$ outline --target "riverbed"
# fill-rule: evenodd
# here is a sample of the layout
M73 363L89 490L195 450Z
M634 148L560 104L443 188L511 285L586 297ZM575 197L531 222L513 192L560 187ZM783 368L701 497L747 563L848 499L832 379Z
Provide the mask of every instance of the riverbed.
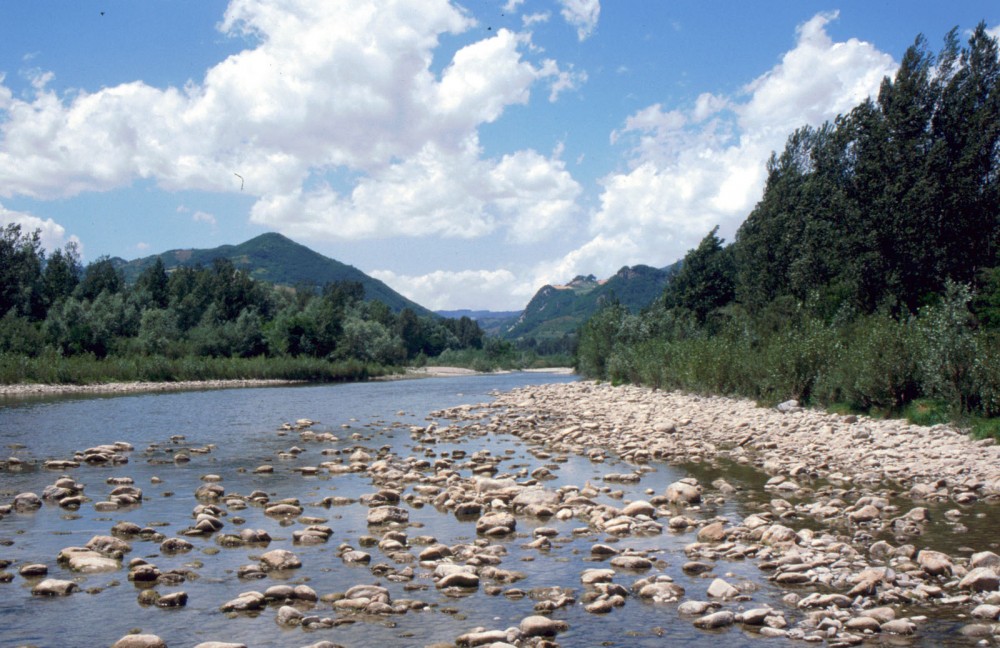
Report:
M736 528L755 513L817 541L826 533L853 540L861 527L844 528L794 512L828 487L830 477L795 473L805 490L782 492L793 514L769 518L774 477L732 453L662 456L598 442L555 444L550 433L566 432L565 420L526 402L531 390L496 399L518 387L575 383L575 377L563 374L515 373L339 385L200 390L170 393L8 399L0 404L0 438L10 459L0 464L0 506L24 492L43 493L63 476L81 487L78 507L47 498L36 510L9 511L0 521L0 563L10 582L0 582L0 644L107 646L131 632L160 636L171 647L216 640L256 646L307 646L323 640L346 646L428 646L504 638L522 646L547 641L563 646L762 645L799 645L816 628L791 633L815 610L792 601L835 589L823 582L776 583L760 564L777 550L732 534L713 541L700 537L705 527ZM908 645L971 645L994 638L967 637L969 602L943 606L932 601L896 606L901 616L916 618L916 634L894 637ZM964 541L943 521L955 504L936 500L922 537L961 552L955 562L989 548L996 506L981 500L961 505ZM679 611L682 602L709 601L706 613L772 608L783 620L774 639L744 618L709 631L694 625L701 616ZM81 572L56 559L60 552L104 536L115 536L129 547L107 571ZM699 499L685 503L661 501L670 486L686 479L698 484ZM66 597L32 594L43 579L67 580L78 588ZM277 593L256 609L238 611L228 605L248 591ZM261 569L266 553L290 551L302 566ZM119 443L110 461L49 464L88 457L84 450ZM123 483L142 490L139 502L107 507ZM639 596L643 580L681 594L673 599ZM349 595L356 586L376 586L381 607ZM606 420L583 404L570 413L602 428ZM631 505L633 514L624 533L605 524ZM191 534L200 513L222 524L218 529ZM715 599L707 594L717 579L733 586L735 594ZM536 637L526 618L549 618L556 624ZM144 562L162 575L154 581L132 580ZM456 566L469 575L446 585L443 565ZM267 543L237 543L246 530L265 533ZM191 544L187 551L167 552L163 541L177 538ZM516 502L522 492L547 495L528 507ZM611 575L584 584L585 572L611 569ZM45 575L23 575L25 565L44 565ZM166 607L160 601L176 601L183 592L186 604ZM886 635L870 633L868 641L889 641ZM691 522L675 528L668 522L680 517ZM620 557L643 558L624 567ZM282 503L298 509L274 513ZM373 521L376 510L391 519ZM302 533L319 529L305 542Z

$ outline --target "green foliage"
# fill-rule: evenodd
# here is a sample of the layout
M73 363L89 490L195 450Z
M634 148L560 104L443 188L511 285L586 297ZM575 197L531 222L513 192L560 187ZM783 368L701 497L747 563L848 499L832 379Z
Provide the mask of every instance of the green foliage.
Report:
M696 391L744 395L769 403L791 398L858 411L905 414L920 422L973 421L989 434L988 417L1000 416L1000 211L1000 68L997 43L980 24L963 50L952 31L938 56L929 55L922 37L907 51L895 76L884 80L876 101L868 100L834 122L817 128L803 127L790 136L782 153L771 156L765 193L726 249L713 231L687 257L660 302L637 318L612 308L598 313L582 328L576 368L589 377Z

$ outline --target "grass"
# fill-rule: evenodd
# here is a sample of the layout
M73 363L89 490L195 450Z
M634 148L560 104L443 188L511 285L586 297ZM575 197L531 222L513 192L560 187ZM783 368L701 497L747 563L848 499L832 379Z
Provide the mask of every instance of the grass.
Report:
M64 357L50 352L35 358L12 354L0 354L0 384L21 384L28 383L85 385L118 382L166 382L220 380L289 380L319 382L359 381L392 373L394 369L352 360L333 362L310 357L252 358L225 358L141 356L97 358L91 355Z

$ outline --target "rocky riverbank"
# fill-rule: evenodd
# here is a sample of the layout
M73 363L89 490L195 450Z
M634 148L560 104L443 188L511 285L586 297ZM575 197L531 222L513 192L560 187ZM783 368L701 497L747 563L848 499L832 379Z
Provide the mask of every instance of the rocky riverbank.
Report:
M235 476L208 471L199 476L189 514L160 527L118 521L80 546L63 548L53 560L0 561L0 582L15 581L14 568L34 596L69 596L86 586L89 574L127 572L139 606L223 611L233 629L262 616L281 627L286 645L302 645L318 637L296 633L296 628L334 638L309 645L330 647L352 625L399 628L401 638L442 613L459 620L458 600L489 609L498 626L470 624L434 646L538 647L589 645L599 618L617 615L618 639L684 635L691 644L773 638L848 647L870 641L939 642L944 624L954 645L1000 645L1000 562L996 535L974 528L997 520L992 508L1000 499L1000 456L994 443L973 441L957 430L809 411L787 403L780 411L737 400L582 382L531 387L497 394L494 401L440 409L423 421L325 427L309 418L286 423L272 433L289 444L267 463L240 469L300 489L302 497L275 497L265 488L242 493L225 487ZM86 486L89 471L102 466L123 471L138 451L125 441L96 446L44 462L53 480L40 495L21 493L0 508L0 518L92 507L104 515L157 506L156 489L173 478L170 467L210 464L215 444L189 444L180 434L144 451L159 473L144 490L123 474ZM973 545L948 553L929 543L938 513ZM232 575L197 592L198 574L226 553L243 562ZM698 478L693 466L740 466L763 475L752 486L731 476ZM125 637L121 646L172 644L170 635ZM666 462L690 471L689 476L655 482ZM351 574L349 586L335 589L323 584L332 570ZM349 498L335 484L361 483L363 494ZM198 551L200 560L177 558Z
M175 391L183 391L205 389L219 389L278 386L298 384L298 381L276 380L207 380L201 381L152 382L124 382L89 384L85 385L32 383L28 384L0 384L0 397L33 397L55 395L94 394L120 394Z
M950 426L920 427L901 421L829 414L786 403L776 409L761 408L749 401L585 382L524 389L500 395L490 406L457 408L440 413L449 418L473 420L491 411L490 433L510 433L555 453L585 454L598 463L615 454L636 466L634 472L605 474L605 483L639 483L651 462L695 463L728 461L754 466L770 476L764 487L772 499L741 520L697 516L702 501L720 502L736 492L724 479L703 485L693 478L683 479L645 501L632 501L622 508L596 506L582 512L594 528L614 536L631 535L665 517L668 532L693 532L684 571L710 573L719 560L753 558L766 579L789 590L781 599L788 609L752 608L754 584L735 586L717 577L708 588L706 601L681 601L677 611L695 617L694 626L709 629L740 623L757 627L760 635L827 642L835 646L856 645L875 635L918 635L928 612L972 620L960 632L980 645L996 645L1000 631L1000 559L996 535L987 547L965 548L965 556L952 556L923 545L920 539L931 520L928 504L954 504L946 513L958 534L967 531L962 508L977 502L1000 503L1000 449L993 440L974 440ZM633 595L683 600L685 592L671 583L648 578L633 585ZM615 597L596 592L587 611L608 611L625 600L597 605ZM547 503L551 514L567 502L556 499ZM692 513L678 513L677 506L691 506ZM613 570L597 570L610 582Z

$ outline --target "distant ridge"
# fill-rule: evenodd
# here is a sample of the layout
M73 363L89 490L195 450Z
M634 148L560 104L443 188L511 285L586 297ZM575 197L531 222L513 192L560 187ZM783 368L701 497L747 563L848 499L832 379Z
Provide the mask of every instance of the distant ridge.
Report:
M606 280L598 280L594 275L578 276L567 284L557 286L547 285L538 290L519 317L508 325L502 335L509 339L533 338L537 340L559 338L576 330L605 303L614 299L633 312L637 312L649 305L662 294L666 285L679 268L679 262L662 269L641 265L623 267L614 275Z
M216 259L228 259L238 268L249 273L254 279L280 285L320 288L328 283L338 281L355 281L363 284L366 300L379 300L397 312L409 307L419 315L433 315L432 311L404 297L379 280L371 277L354 267L324 256L278 233L266 233L237 245L225 245L209 249L176 249L130 261L115 259L117 267L121 269L127 281L132 282L159 257L168 272L178 267L211 266Z

